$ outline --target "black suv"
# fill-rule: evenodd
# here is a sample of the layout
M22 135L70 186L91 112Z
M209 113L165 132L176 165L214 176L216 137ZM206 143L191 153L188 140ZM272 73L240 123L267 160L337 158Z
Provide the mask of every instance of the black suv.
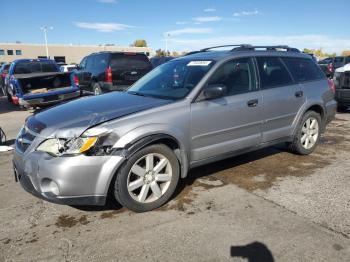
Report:
M119 52L100 52L98 53L94 53L85 57L81 62L75 72L79 81L79 85L82 92L86 92L91 94L98 95L106 92L115 91L122 91L126 89L135 82L152 69L152 66L147 56L141 53Z

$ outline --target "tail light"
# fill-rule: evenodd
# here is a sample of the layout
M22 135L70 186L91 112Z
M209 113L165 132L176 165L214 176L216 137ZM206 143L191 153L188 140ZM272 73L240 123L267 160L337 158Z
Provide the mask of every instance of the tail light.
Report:
M327 67L329 71L329 72L333 72L334 69L333 64L334 63L330 63Z
M13 104L18 105L19 103L19 98L15 96L12 96L12 102Z
M78 86L79 84L79 80L76 74L75 76L74 74L73 79L74 85Z
M109 83L112 83L112 71L111 67L107 67L109 68L106 68L105 75L105 81Z
M334 94L335 92L335 85L333 81L334 80L328 79L328 85L330 89Z

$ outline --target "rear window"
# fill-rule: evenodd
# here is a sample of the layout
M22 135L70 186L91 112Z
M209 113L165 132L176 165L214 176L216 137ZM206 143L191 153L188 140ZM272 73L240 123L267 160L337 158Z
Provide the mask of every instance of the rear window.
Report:
M321 79L325 77L324 73L321 70L313 61L309 59L293 58L282 58L282 59L285 63L287 66L293 77L297 82L301 82L310 81Z
M14 74L26 74L42 72L56 72L58 71L56 66L54 63L50 62L28 61L30 62L20 62L16 64L14 70Z
M257 60L261 86L262 89L266 89L293 84L293 81L288 71L280 59L281 58L275 57L256 57Z
M149 69L151 66L149 60L146 55L130 54L112 54L111 60L110 63L110 67L114 70L121 70L144 69Z

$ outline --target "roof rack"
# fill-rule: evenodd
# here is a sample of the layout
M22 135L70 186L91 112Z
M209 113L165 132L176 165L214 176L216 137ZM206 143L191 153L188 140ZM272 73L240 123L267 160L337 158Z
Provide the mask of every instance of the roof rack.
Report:
M210 47L202 49L198 51L192 51L186 54L186 56L198 53L210 51L212 49L227 47L234 47L229 51L256 51L262 49L266 51L277 51L284 50L287 52L296 52L300 53L301 52L299 49L287 46L288 45L284 45L264 46L255 46L248 44L234 44L230 45L223 45Z
M233 44L231 45L224 45L216 46L205 48L200 50L199 52L204 52L208 51L212 49L227 47L240 47L238 48L242 47L247 48L252 46L248 44Z
M296 48L290 47L286 45L265 46L257 46L248 45L244 46L240 46L232 49L231 51L242 51L255 50L264 49L267 51L277 51L284 50L288 52L300 52L300 50Z

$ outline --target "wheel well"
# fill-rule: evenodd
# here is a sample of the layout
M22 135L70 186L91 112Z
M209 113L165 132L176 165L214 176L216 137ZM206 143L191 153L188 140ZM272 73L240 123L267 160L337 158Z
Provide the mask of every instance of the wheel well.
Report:
M304 112L310 111L314 111L320 114L322 121L324 118L324 109L319 105L314 105L310 107Z

